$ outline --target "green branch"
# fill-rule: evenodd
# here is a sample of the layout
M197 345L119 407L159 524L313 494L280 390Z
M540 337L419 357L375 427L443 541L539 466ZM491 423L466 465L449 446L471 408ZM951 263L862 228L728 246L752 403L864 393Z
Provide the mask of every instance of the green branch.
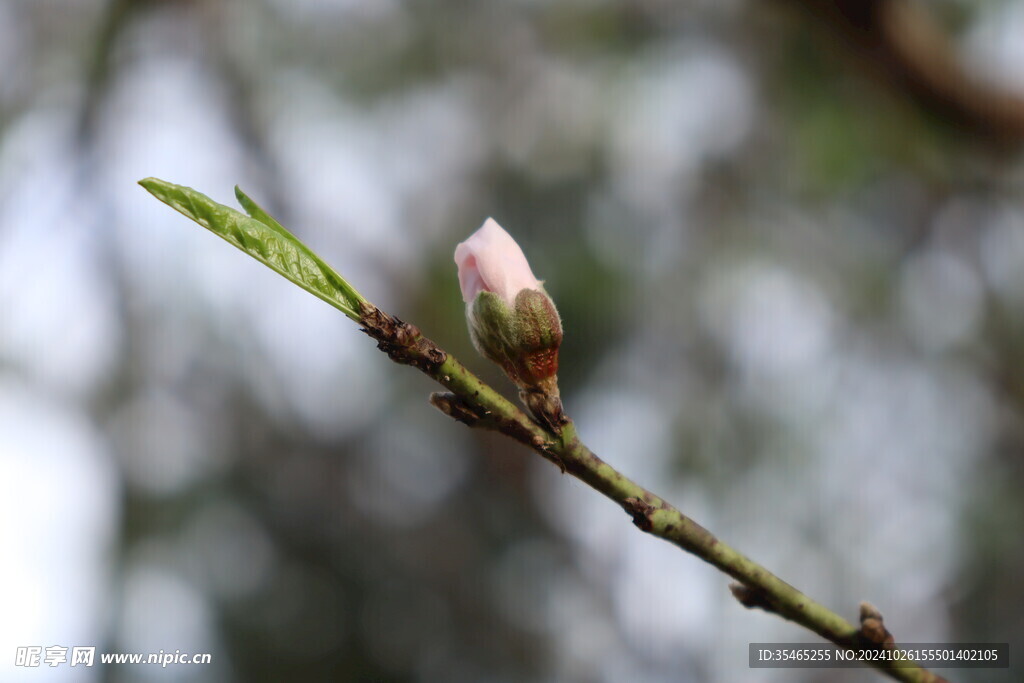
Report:
M194 190L151 178L139 182L153 195L302 287L340 309L360 326L394 362L416 367L449 390L431 395L431 403L448 415L470 427L496 430L518 441L617 503L631 516L637 528L674 544L739 581L730 588L738 600L747 608L760 608L792 621L845 648L884 648L894 643L877 610L863 602L858 627L802 593L721 540L668 503L617 471L583 444L577 436L574 423L566 418L560 426L542 425L481 380L412 325L377 309L290 233L236 188L236 194L249 216L215 202ZM868 662L898 681L909 683L942 683L946 680L920 667L899 662L873 660Z

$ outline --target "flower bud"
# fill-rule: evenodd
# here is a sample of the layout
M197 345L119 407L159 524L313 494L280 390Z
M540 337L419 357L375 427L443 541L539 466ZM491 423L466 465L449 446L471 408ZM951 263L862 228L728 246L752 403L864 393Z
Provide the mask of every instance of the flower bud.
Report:
M456 247L455 255L463 297L467 304L467 320L473 344L481 354L501 366L512 380L522 389L557 391L554 378L558 368L558 349L562 339L561 321L553 302L534 275L520 247L493 219L489 219L472 235Z

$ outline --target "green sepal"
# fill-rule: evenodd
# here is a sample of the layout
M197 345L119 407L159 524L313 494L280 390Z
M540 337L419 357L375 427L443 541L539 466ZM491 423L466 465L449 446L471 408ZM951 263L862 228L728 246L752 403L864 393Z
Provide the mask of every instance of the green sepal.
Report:
M467 318L472 341L479 352L488 359L500 365L508 371L512 361L512 356L514 345L512 312L500 296L492 292L481 291L469 305Z
M515 301L515 314L513 318L515 342L519 348L526 350L540 350L559 347L562 340L562 330L560 317L550 297L545 292L531 289L523 289L517 295Z
M477 350L488 359L500 365L514 382L522 388L536 386L554 376L558 366L558 349L562 340L561 322L553 303L547 294L539 290L523 289L517 295L513 309L509 307L501 297L492 292L481 291L466 309L471 337Z

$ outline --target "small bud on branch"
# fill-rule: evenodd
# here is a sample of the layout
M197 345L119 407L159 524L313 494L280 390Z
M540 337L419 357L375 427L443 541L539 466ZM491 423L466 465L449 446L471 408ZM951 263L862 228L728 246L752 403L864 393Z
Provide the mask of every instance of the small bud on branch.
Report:
M555 429L564 422L557 384L558 354L563 335L560 317L551 298L544 290L542 282L535 277L519 244L490 217L475 233L456 247L455 256L463 298L467 305L467 321L472 341L481 355L498 364L518 387L524 404L539 421Z

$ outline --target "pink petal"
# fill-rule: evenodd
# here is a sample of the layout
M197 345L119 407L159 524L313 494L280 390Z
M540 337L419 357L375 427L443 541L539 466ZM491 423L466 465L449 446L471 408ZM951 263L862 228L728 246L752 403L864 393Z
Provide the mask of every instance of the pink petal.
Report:
M455 261L458 266L460 285L464 301L472 302L480 291L489 291L501 296L511 307L518 292L524 289L540 289L541 285L534 275L521 249L514 239L492 219L488 218L482 226L468 238L457 246L455 252Z

